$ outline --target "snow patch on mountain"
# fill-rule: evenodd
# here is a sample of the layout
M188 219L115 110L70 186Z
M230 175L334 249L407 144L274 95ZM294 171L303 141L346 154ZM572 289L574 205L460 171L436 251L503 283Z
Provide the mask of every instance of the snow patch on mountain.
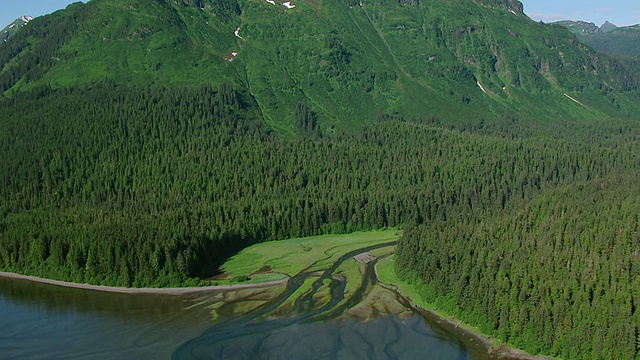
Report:
M574 102L586 108L586 106L581 102L575 98L571 96L566 93L564 93L565 96Z
M477 80L477 84L480 89L486 94L487 94L487 92L484 86L478 81Z
M292 9L296 7L296 5L292 4L291 1L287 1L280 4L288 9ZM264 0L268 3L273 5L277 5L278 4L274 1L276 0Z
M0 39L2 39L2 41L6 42L8 38L12 36L17 31L24 26L34 18L31 16L24 15L17 19L11 24L4 28L4 30L0 35Z
M243 40L246 40L241 36L239 35L240 27L239 27L234 31L234 35L239 38Z

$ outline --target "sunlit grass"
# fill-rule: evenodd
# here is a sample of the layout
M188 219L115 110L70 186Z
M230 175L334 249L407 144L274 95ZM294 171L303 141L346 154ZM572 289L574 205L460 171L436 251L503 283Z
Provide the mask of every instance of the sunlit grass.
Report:
M326 235L269 242L257 244L243 250L223 264L222 270L234 278L249 276L268 266L270 273L278 273L293 276L306 269L313 271L333 263L344 254L357 249L369 246L397 240L399 233L396 229L387 229L382 231L360 232L343 235Z

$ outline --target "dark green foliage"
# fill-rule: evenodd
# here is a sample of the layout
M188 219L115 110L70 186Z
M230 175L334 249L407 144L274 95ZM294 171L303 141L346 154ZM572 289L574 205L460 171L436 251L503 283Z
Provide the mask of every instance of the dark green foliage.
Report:
M210 88L132 88L106 83L80 89L56 90L41 88L2 100L0 123L2 158L0 177L2 247L0 251L4 269L77 281L138 286L177 283L205 274L231 251L253 242L329 232L340 232L399 225L418 214L427 218L447 218L460 204L476 209L497 205L502 207L510 196L524 196L526 190L580 177L599 177L614 165L585 151L549 141L527 147L498 138L472 135L389 120L373 127L309 142L306 137L287 139L272 134L256 119L250 99L224 84L216 91ZM307 131L314 131L313 112L301 103L297 116L304 121ZM542 166L537 162L518 162L517 158L535 159L548 157L551 165ZM495 128L494 135L516 129L511 119L505 129ZM561 155L545 155L543 144L557 149ZM570 164L568 171L560 164Z
M307 105L303 103L299 103L296 108L295 115L296 126L298 133L311 136L320 136L321 133L317 123L317 118L316 116Z
M241 109L241 97L228 85L223 84L217 93L210 88L171 90L164 88L134 89L105 84L82 89L59 91L42 88L2 102L1 117L3 160L0 175L3 184L1 213L2 248L0 258L3 268L67 280L133 286L183 284L187 279L215 267L216 261L259 235L240 235L254 230L244 228L236 231L238 224L207 230L203 210L188 210L198 202L213 201L213 194L205 190L207 181L198 181L204 176L221 181L213 175L219 171L212 162L196 167L191 164L202 156L212 159L217 153L195 156L197 152L205 152L204 145L224 151L220 142L230 142L233 136L259 139L269 135L258 122L236 115ZM206 210L206 216L213 216L219 204ZM193 191L195 199L184 201L185 194ZM177 185L190 175L192 184ZM190 174L191 169L201 174Z
M4 161L0 164L0 230L2 234L0 257L3 269L69 280L136 286L184 283L189 278L204 276L230 252L257 241L400 225L416 216L426 219L453 219L464 210L482 212L495 207L504 209L512 198L526 198L543 188L581 179L597 179L615 171L627 161L628 153L609 149L615 143L593 146L601 124L584 128L567 125L536 128L509 116L500 122L448 130L389 119L371 127L309 141L308 137L282 138L267 130L253 111L252 99L223 83L216 92L211 87L185 88L135 88L106 83L80 89L54 90L42 87L1 101L0 147ZM313 129L313 112L301 103L297 116ZM620 127L625 139L632 141L630 130ZM585 142L571 140L578 130ZM533 140L513 139L520 134ZM558 135L548 139L547 131Z
M640 321L637 305L640 288L640 258L638 254L640 243L640 188L638 184L637 125L631 128L600 126L591 137L575 133L568 138L581 140L592 145L585 147L567 144L566 150L589 154L591 165L577 159L552 163L537 154L514 167L515 175L522 169L520 186L500 185L502 193L494 207L460 206L445 219L427 219L406 229L397 250L398 271L408 278L415 277L427 285L423 296L440 308L477 326L482 330L529 352L568 359L600 358L615 359L634 359L640 354L637 339ZM558 180L553 188L544 184L546 176L541 177L543 184L532 191L526 175L543 169L550 170ZM588 169L601 169L598 174L579 174ZM537 163L539 170L526 169L527 164Z

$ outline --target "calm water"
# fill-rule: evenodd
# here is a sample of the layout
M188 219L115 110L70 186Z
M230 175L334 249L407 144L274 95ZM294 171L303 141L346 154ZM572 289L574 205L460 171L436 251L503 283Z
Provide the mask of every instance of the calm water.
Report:
M457 335L448 333L416 313L403 319L393 316L380 316L365 322L340 318L324 320L310 319L300 314L260 320L254 317L232 318L213 322L210 305L221 296L215 293L176 296L140 294L117 294L67 288L14 279L0 278L0 359L339 359L468 359L485 358L486 350Z
M174 349L184 342L200 334L211 325L206 309L201 306L189 307L194 305L193 298L169 296L115 294L66 288L13 279L0 278L0 359L142 359L169 358Z

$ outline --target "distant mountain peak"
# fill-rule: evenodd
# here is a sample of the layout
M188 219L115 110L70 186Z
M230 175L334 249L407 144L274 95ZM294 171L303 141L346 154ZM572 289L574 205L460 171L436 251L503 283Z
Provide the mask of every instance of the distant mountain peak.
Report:
M605 22L600 28L600 29L602 32L607 33L615 30L618 29L618 26L609 22L610 21L605 21Z
M576 35L593 34L601 32L601 30L595 23L584 21L563 20L554 23L563 26L567 28Z
M635 58L640 58L640 47L637 45L640 44L640 25L619 27L607 21L599 28L595 24L582 21L576 21L567 20L554 23L563 26L576 35L578 39L586 43L596 49L607 54L622 55Z
M5 41L10 37L17 31L33 19L33 16L24 15L14 21L3 29L0 33L0 40Z

